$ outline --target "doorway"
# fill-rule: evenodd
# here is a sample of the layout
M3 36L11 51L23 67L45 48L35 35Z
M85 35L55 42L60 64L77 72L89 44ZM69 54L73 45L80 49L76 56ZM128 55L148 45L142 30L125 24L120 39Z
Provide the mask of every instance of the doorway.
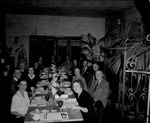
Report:
M71 60L75 59L79 59L80 57L81 52L80 47L80 43L81 39L80 35L79 37L67 36L36 36L32 35L30 36L29 47L29 61L30 65L33 65L34 62L37 61L39 56L42 56L45 64L47 66L49 65L51 60L51 56L55 56L56 59L58 56L61 57L61 62L65 61L66 56L69 56Z

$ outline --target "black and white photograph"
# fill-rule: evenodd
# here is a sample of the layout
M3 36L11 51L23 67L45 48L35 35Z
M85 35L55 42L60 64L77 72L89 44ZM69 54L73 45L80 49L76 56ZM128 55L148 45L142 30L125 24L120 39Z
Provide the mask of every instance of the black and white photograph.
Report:
M1 97L0 104L1 107L0 116L1 121L5 122L20 123L113 123L150 123L150 0L0 0L0 88Z

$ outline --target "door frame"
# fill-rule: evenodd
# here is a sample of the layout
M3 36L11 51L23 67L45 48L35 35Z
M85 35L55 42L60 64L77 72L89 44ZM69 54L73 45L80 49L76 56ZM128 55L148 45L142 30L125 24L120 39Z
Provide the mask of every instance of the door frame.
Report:
M59 55L59 41L63 40L66 41L66 49L67 47L66 52L66 56L67 54L70 58L71 61L72 59L72 50L71 46L72 48L72 42L71 44L72 39L74 41L79 41L79 47L81 46L81 42L80 44L82 37L80 36L53 36L37 35L30 35L29 46L29 63L32 64L33 64L33 63L35 59L33 61L32 56L34 55L31 51L32 48L34 48L31 43L32 43L32 39L33 40L43 39L44 41L47 40L53 40L54 42L54 54L52 54L56 57L60 56Z

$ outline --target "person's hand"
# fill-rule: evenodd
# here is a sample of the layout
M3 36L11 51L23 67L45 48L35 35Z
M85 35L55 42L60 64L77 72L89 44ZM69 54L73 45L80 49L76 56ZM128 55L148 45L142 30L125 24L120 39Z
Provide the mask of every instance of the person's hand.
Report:
M32 98L35 94L35 87L31 87L30 90L31 88Z
M80 110L87 113L88 111L89 110L85 107L78 106L76 105L72 105L70 108L73 110Z
M70 107L72 110L76 110L76 109L80 110L80 106L75 105L71 105Z
M35 92L35 87L31 87L30 90L31 88L32 93Z
M32 97L34 97L36 94L37 93L32 93Z

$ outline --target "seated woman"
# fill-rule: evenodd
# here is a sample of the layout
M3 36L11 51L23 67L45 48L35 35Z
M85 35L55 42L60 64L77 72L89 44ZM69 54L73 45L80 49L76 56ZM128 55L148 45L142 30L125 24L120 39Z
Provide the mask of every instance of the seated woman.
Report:
M20 123L22 122L23 123L24 121L25 116L27 111L30 104L29 98L27 93L26 90L27 86L27 82L24 80L20 80L18 83L19 90L18 88L18 90L14 95L12 99L11 107L10 111L11 109L11 114L15 116L15 123L17 122Z
M79 105L77 107L76 105L71 107L73 110L76 109L82 110L81 111L83 118L84 123L95 123L95 114L93 105L93 101L89 93L83 89L84 87L82 86L84 86L81 80L75 80L74 82L73 80L72 86L73 90L75 93L76 98Z
M32 67L28 67L28 73L25 78L26 82L27 80L27 85L28 85L26 90L28 93L30 97L31 92L33 92L35 90L37 82L38 82L39 78L38 76L34 74L34 68Z
M84 85L84 90L88 91L87 90L87 85L84 77L82 75L81 77L80 70L79 68L75 68L74 72L75 74L75 76L73 76L72 81L73 83L74 80L78 80L78 79L82 81Z

